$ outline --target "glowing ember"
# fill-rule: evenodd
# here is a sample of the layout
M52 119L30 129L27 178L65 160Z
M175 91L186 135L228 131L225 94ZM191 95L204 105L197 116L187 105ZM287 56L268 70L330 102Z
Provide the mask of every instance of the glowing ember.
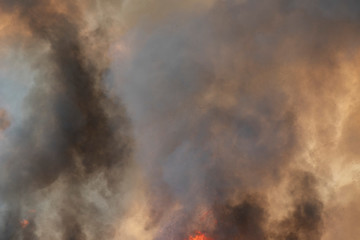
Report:
M191 236L190 235L189 240L214 240L212 239L211 239L205 236L206 235L200 232L198 232L195 236Z
M24 219L20 221L21 226L22 228L26 228L28 226L29 222L28 220Z

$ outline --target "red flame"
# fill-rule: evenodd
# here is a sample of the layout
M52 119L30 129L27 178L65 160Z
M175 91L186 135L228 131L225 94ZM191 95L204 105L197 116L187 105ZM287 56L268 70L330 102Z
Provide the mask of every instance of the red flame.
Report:
M213 240L213 239L206 237L207 236L203 233L199 232L197 232L195 236L191 236L190 235L189 240Z

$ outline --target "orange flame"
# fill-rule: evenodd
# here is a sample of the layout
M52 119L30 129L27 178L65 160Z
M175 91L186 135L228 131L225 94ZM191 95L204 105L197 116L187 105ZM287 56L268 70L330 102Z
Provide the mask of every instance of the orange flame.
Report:
M206 236L206 235L200 232L197 232L195 236L191 236L190 235L189 240L214 240L207 237Z
M21 226L22 228L26 228L28 226L29 222L28 220L24 219L20 221Z

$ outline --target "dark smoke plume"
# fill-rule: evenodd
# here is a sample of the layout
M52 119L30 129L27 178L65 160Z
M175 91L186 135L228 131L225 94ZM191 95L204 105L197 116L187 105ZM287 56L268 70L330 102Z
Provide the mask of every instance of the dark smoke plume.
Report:
M106 60L101 56L89 56L88 47L92 43L82 34L84 22L81 16L81 10L75 2L58 3L51 1L35 0L37 1L1 1L1 10L16 14L20 22L25 23L33 37L44 47L48 47L48 56L38 64L42 72L26 100L27 116L22 128L17 133L13 140L14 149L6 153L2 163L0 189L1 201L5 203L4 223L0 230L0 239L35 239L50 238L54 235L59 235L59 239L109 239L112 235L112 225L101 219L103 214L95 202L87 200L82 189L89 180L102 174L104 185L99 194L109 202L117 192L122 173L120 169L125 166L130 156L129 138L127 133L129 127L122 106L114 99L109 98L102 82L107 70L101 63ZM60 205L52 210L56 216L57 227L51 235L40 237L39 228L45 227L36 225L34 219L27 219L31 222L22 232L19 222L30 208L34 207L39 196L35 197L33 192L46 188L43 198L47 197L52 187L62 178L65 194ZM67 12L62 12L59 8L62 3ZM106 48L94 51L105 52ZM95 34L102 34L99 28ZM102 47L100 43L96 47Z
M217 217L218 221L217 229L214 234L215 239L230 239L239 240L244 238L251 240L263 239L267 239L264 230L264 224L267 216L266 209L261 200L258 200L259 197L251 196L247 196L241 203L234 206L223 206L215 211L219 214Z

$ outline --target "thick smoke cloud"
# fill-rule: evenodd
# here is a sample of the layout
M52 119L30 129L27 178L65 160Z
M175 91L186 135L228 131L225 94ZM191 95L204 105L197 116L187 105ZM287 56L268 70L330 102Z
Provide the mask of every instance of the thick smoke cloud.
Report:
M326 239L357 238L357 228L347 220L349 233L340 233L347 215L335 210L340 207L358 209L352 204L357 194L349 193L343 200L340 191L356 191L356 184L358 164L355 156L342 146L351 146L357 134L356 120L349 126L350 113L357 109L358 73L358 43L359 35L357 19L358 4L350 1L215 1L198 10L191 9L179 10L164 20L155 19L150 23L144 22L123 37L114 56L119 56L113 66L119 89L134 125L137 150L135 159L143 166L150 205L146 216L150 216L152 226L160 231L150 232L144 239L183 239L200 230L215 239ZM344 139L348 126L353 132L348 140ZM171 13L173 8L165 4ZM354 212L352 219L359 218Z
M7 69L26 69L15 53L5 48L18 48L32 69L25 85L28 92L22 100L21 115L18 107L5 101L11 97L0 98L9 113L0 115L0 129L3 133L0 160L0 239L71 239L182 240L201 232L211 239L284 240L320 240L357 239L360 233L356 225L360 218L358 181L360 168L357 158L359 151L359 96L359 21L360 5L355 1L308 0L276 1L225 0L147 1L19 1L0 0L3 21L0 52L15 56L7 58ZM19 83L8 80L8 85L18 89Z
M48 48L47 53L38 65L41 72L26 100L27 114L22 127L12 139L13 148L6 152L2 157L0 192L1 200L5 205L1 234L1 239L109 239L114 233L110 214L105 210L108 206L115 215L120 208L112 203L114 196L118 194L122 171L130 156L130 141L127 133L129 128L123 107L118 101L107 96L101 81L106 74L106 58L98 55L106 51L106 42L85 49L86 45L92 46L92 39L104 41L96 36L103 33L100 25L95 33L84 33L82 14L77 4L68 2L60 3L38 0L40 1L2 1L0 6L3 10L17 15L19 21L29 29L32 38L36 39L42 47ZM46 201L57 206L42 213ZM24 217L29 223L22 232L20 221ZM48 222L40 227L37 222L47 220L42 215L48 216ZM92 181L96 181L90 190L86 192L86 186ZM85 194L96 194L99 199L91 198ZM28 214L33 207L39 214ZM57 225L48 229L49 224Z

